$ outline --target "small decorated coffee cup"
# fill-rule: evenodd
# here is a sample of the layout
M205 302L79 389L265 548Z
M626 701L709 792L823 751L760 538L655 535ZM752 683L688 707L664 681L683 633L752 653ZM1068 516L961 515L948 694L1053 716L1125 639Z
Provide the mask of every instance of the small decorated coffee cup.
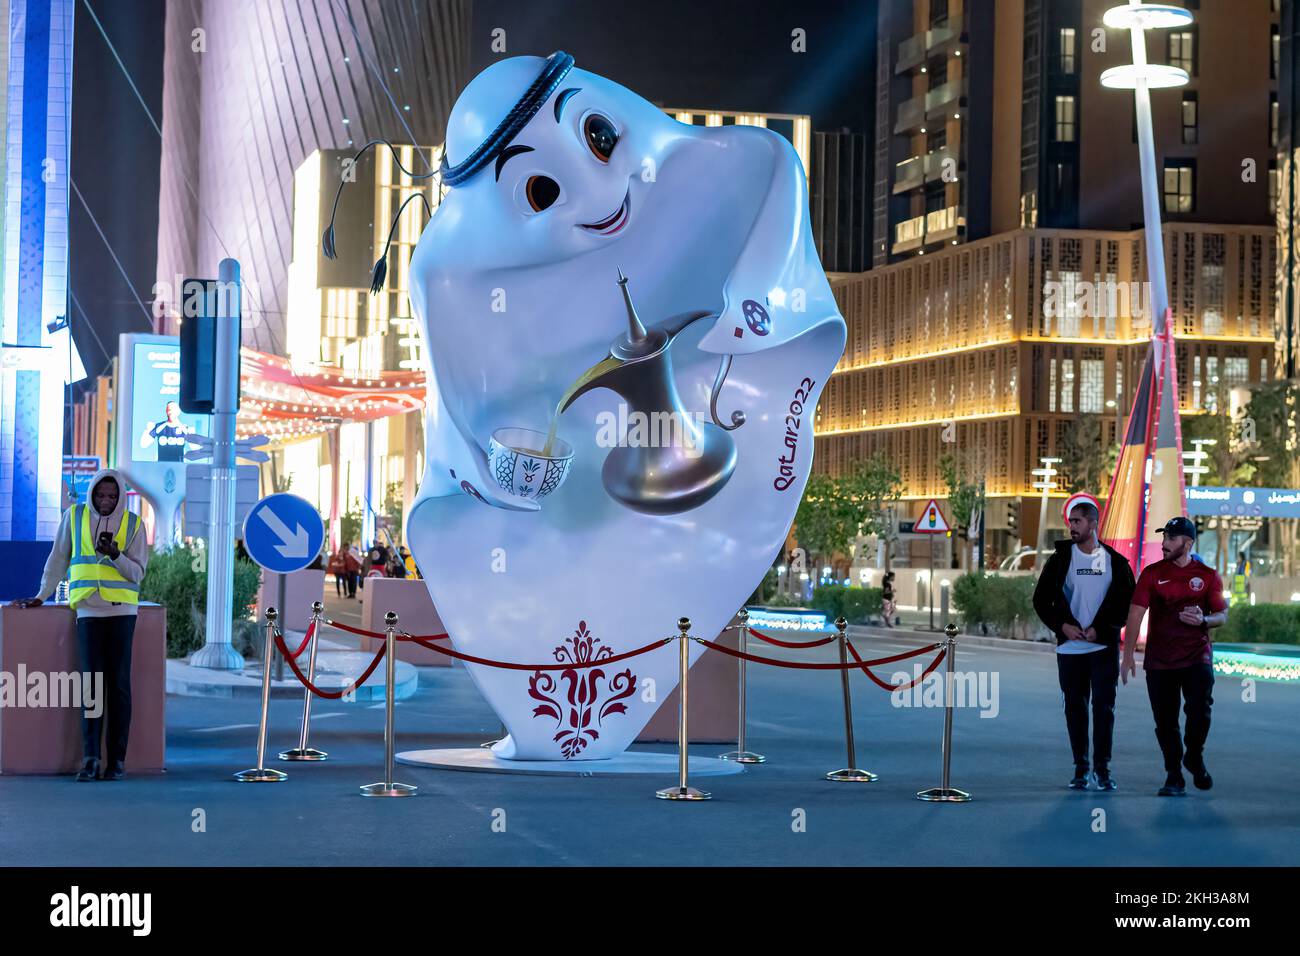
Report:
M546 453L547 433L525 428L499 428L491 434L488 452L489 466L496 483L505 491L520 498L539 499L551 493L563 483L569 471L574 452L570 444L557 437L551 443L550 452Z

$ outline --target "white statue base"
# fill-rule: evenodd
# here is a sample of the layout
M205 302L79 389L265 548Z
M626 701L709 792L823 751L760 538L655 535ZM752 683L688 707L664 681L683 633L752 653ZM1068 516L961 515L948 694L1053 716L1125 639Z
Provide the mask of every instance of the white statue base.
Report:
M419 750L396 753L395 760L400 764L446 770L477 772L563 776L632 776L675 777L678 770L678 754L626 751L608 759L588 760L524 760L502 759L485 747L464 748ZM710 757L691 756L687 767L690 778L739 774L746 771L743 765Z

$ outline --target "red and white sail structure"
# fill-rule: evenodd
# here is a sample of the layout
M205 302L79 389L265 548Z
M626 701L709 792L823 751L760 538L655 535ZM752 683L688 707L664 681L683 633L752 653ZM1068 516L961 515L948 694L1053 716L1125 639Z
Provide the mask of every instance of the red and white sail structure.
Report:
M1100 537L1127 557L1137 572L1160 557L1161 529L1171 517L1185 514L1184 486L1175 347L1171 327L1160 213L1161 194L1156 170L1149 89L1181 86L1189 82L1186 72L1176 67L1146 63L1145 31L1189 24L1193 17L1184 7L1134 2L1107 10L1103 20L1108 27L1129 29L1134 63L1106 70L1100 78L1103 86L1134 91L1144 217L1145 249L1150 293L1147 297L1154 332L1134 398L1101 525Z

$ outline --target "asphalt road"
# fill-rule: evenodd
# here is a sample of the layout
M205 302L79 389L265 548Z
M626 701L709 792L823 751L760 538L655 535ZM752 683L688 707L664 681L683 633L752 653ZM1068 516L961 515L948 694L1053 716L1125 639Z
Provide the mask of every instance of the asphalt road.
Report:
M450 772L399 766L397 778L420 786L419 797L405 800L363 800L356 787L382 777L382 704L317 702L312 742L332 755L323 765L284 765L291 779L273 786L236 784L229 775L254 763L256 702L168 698L168 774L113 783L75 784L70 778L0 777L0 861L9 865L746 865L1293 865L1300 861L1300 815L1293 797L1300 785L1300 686L1259 682L1254 703L1242 700L1242 682L1219 677L1207 758L1216 787L1178 800L1154 796L1163 777L1142 679L1120 690L1113 771L1121 789L1111 794L1065 790L1071 768L1052 655L1024 649L967 646L959 655L959 669L997 677L996 716L982 718L975 707L956 711L952 783L976 798L968 804L923 804L915 791L939 784L941 709L900 707L860 676L853 679L859 764L881 776L872 784L836 784L821 778L844 763L839 683L835 674L750 666L750 746L770 759L742 775L696 781L715 795L711 802L688 804L655 800L653 792L673 780L522 776ZM499 724L462 669L422 669L419 693L397 705L398 750L473 745L497 735ZM271 752L293 745L299 705L273 700ZM862 651L883 655L922 640L904 632L902 642L860 641ZM698 747L706 756L730 747Z

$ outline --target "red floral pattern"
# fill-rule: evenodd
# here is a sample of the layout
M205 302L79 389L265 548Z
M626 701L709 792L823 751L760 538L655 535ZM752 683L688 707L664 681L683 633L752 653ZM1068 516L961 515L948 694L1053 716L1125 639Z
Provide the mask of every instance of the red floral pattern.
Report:
M638 679L628 668L607 679L604 669L595 666L580 669L572 668L560 671L558 682L551 671L537 671L529 678L529 696L541 703L533 711L534 718L546 716L555 719L557 729L554 738L564 759L570 759L582 752L590 742L599 738L599 728L607 716L627 713L627 705L623 702L635 692ZM586 664L613 656L615 651L609 646L596 647L602 642L590 634L585 621L580 621L574 635L555 648L552 654L558 663ZM560 682L567 683L567 691L560 691Z

